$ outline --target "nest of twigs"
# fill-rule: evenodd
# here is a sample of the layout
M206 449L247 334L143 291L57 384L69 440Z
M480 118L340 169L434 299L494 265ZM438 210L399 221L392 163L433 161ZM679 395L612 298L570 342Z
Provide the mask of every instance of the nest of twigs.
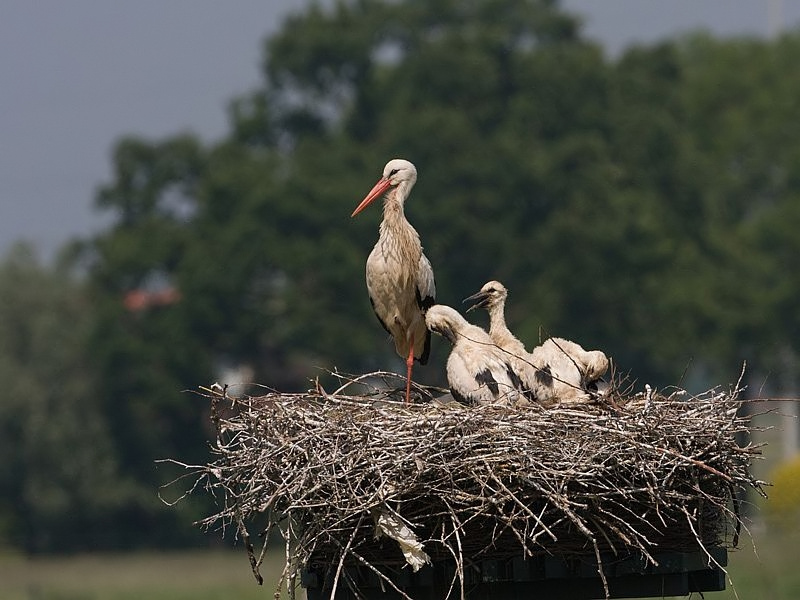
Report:
M705 550L736 545L740 523L736 492L750 488L761 492L762 483L753 477L749 463L761 451L749 442L749 419L741 415L738 390L712 390L696 397L678 390L668 393L620 391L618 384L596 405L544 408L535 405L470 407L434 401L435 389L414 387L427 401L405 406L391 390L404 384L404 378L390 373L375 373L355 378L340 377L340 388L328 394L317 384L308 393L233 397L217 386L202 391L211 399L216 436L209 465L184 465L195 479L190 491L206 490L215 497L219 510L198 523L211 529L233 527L245 543L256 579L270 538L280 535L286 559L281 581L294 590L295 577L311 563L329 565L333 587L347 581L348 565L366 567L399 592L390 573L408 563L415 571L429 561L452 560L462 581L464 562L495 557L588 554L601 565L601 556L639 556L656 565L655 552ZM260 537L260 548L254 548L252 533Z

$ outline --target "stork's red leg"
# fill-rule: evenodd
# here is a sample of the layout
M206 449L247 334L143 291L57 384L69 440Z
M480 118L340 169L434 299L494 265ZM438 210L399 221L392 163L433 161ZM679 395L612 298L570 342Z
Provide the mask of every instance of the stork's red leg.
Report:
M405 404L408 405L410 404L410 388L411 384L412 370L414 358L414 338L413 333L410 338L410 348L406 363L407 367L407 380L406 387Z

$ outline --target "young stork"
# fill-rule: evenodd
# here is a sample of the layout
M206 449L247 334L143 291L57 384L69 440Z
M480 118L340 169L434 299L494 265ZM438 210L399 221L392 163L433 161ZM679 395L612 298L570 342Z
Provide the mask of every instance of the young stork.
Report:
M414 360L426 365L429 356L431 335L425 324L425 311L435 303L435 284L431 264L424 254L418 233L404 217L404 204L417 179L417 171L412 163L403 159L392 159L384 166L383 175L352 213L352 218L379 197L384 196L382 221L379 228L379 238L366 262L366 283L371 305L383 328L393 337L397 353L406 360L407 374L405 402L410 403L410 387Z
M598 383L609 369L609 361L605 353L599 350L585 350L580 344L558 337L550 337L540 347L550 354L562 356L571 363L578 367L581 374L580 386L586 390L596 392L598 387Z
M446 371L451 393L457 401L468 404L512 403L522 398L522 384L507 360L507 356L498 349L487 332L477 326L471 324L453 308L443 305L433 305L426 313L425 319L428 329L445 337L453 346L446 364Z
M489 335L498 347L512 356L511 363L527 390L540 402L549 403L556 401L567 402L579 402L588 400L587 391L597 391L597 383L609 367L608 358L600 351L586 351L578 344L562 338L549 338L540 346L535 347L531 353L527 352L523 343L514 336L508 328L504 316L504 308L508 293L504 285L497 281L489 281L478 292L464 301L476 301L467 311L477 308L486 308L490 318Z

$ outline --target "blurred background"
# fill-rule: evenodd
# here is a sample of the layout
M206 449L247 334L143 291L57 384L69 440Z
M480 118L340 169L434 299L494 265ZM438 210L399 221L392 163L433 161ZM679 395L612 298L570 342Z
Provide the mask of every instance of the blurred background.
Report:
M369 308L363 265L378 233L379 207L348 217L392 156L414 161L420 177L405 209L435 269L438 302L457 306L489 279L500 279L510 290L507 319L528 346L556 334L605 351L635 388L680 386L694 392L741 383L759 416L756 442L769 442L756 472L773 483L769 501L748 506L752 536L732 558L731 574L742 598L793 598L800 595L800 573L789 563L800 531L800 468L797 411L800 322L800 73L800 1L642 0L410 0L175 2L7 1L0 9L0 484L0 581L11 582L11 598L137 598L146 584L149 597L187 598L236 597L260 597L243 555L225 552L236 540L191 526L210 509L201 493L169 508L159 498L160 487L182 474L157 459L205 463L210 433L207 402L188 391L215 381L301 391L333 369L351 373L404 367ZM430 366L415 369L416 381L441 386L448 346L435 338ZM161 491L167 501L180 496L180 484Z

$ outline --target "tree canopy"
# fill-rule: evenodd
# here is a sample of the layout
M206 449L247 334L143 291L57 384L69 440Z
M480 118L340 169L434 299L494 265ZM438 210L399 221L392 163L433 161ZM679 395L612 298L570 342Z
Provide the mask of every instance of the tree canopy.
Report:
M609 353L622 373L657 386L680 383L688 368L707 386L732 381L745 359L758 374L779 367L798 352L800 277L791 266L798 253L800 146L794 109L800 82L787 76L800 48L800 35L793 31L773 41L740 38L721 40L702 34L629 50L614 60L582 36L578 19L550 0L351 0L325 8L314 5L288 19L278 33L265 41L261 86L230 103L230 133L208 145L187 134L156 141L127 136L115 145L112 177L97 194L97 206L114 217L108 230L82 244L93 314L89 361L96 367L98 403L118 467L146 488L169 478L153 468L153 460L170 456L192 461L206 454L203 402L181 391L214 381L223 365L250 365L256 382L288 392L304 388L323 368L355 373L402 364L371 313L363 280L364 261L377 235L379 210L373 207L352 220L348 216L391 157L405 157L416 164L420 177L405 210L420 234L436 275L438 301L455 306L489 279L500 279L510 290L507 317L513 330L531 347L544 335L560 335ZM439 343L430 366L416 371L421 382L443 385L447 348ZM161 518L157 508L147 508L141 518Z

